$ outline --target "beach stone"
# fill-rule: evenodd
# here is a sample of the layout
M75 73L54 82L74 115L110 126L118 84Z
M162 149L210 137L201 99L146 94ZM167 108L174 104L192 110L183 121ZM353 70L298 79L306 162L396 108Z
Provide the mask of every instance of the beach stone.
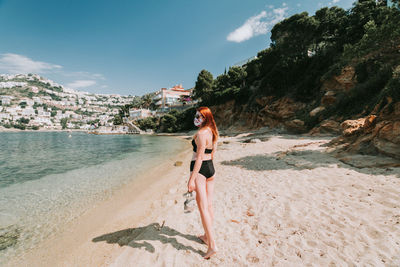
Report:
M332 95L328 95L326 94L322 97L321 102L321 104L325 105L325 106L334 104L336 101L336 97ZM333 91L329 91L326 93L331 92Z
M259 139L252 139L251 138L250 143L259 143L262 141Z
M286 120L285 125L288 130L295 133L302 133L306 131L306 127L305 126L304 121L297 119L293 119L295 120L287 121Z
M347 120L341 123L341 125L340 125L343 130L343 135L345 136L349 136L354 135L363 131L364 130L372 128L376 123L376 118L378 118L374 115L371 115L364 118L362 118L355 120Z
M318 127L314 127L309 133L310 135L314 135L333 134L340 134L341 132L340 124L338 122L331 120L323 120Z
M319 113L320 112L326 109L325 108L325 107L320 106L316 108L311 111L310 111L309 115L312 117L313 117Z
M8 227L0 229L0 250L3 250L9 247L14 246L17 242L20 235L20 229L14 226L8 226Z
M174 164L174 166L182 166L182 161L176 161Z

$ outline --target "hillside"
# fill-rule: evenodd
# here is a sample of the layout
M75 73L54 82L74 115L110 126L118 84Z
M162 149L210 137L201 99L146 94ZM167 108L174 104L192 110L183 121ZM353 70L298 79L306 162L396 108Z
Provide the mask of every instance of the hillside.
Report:
M328 134L345 135L338 141L344 151L372 154L380 153L398 157L400 150L400 116L399 104L400 98L400 12L397 0L389 4L385 1L364 0L355 2L350 10L344 10L338 7L322 8L311 16L306 13L296 14L275 25L272 30L270 47L260 52L255 59L241 66L233 66L226 72L215 78L206 69L199 73L195 88L195 96L203 100L201 104L211 106L220 129L238 131L263 127L297 133L307 133L315 135ZM346 131L350 127L358 130Z
M30 74L6 75L4 74L0 76L0 126L7 128L12 127L22 129L28 128L37 129L41 128L52 129L70 128L75 129L87 129L94 125L112 125L114 119L114 115L118 113L121 106L132 102L134 97L130 96L95 94L68 89L52 81L35 74Z

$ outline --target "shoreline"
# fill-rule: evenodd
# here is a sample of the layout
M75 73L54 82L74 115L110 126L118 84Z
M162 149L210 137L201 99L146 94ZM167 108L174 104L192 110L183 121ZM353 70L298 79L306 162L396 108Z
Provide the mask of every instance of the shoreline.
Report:
M208 261L202 259L207 247L195 237L203 232L198 211L187 214L183 212L183 198L189 173L187 164L192 154L189 141L185 150L149 173L150 179L143 179L135 185L129 184L123 187L120 192L70 224L70 228L61 235L48 240L38 248L26 254L22 261L14 261L10 266L207 266L283 266L316 265L320 266L337 265L400 265L400 256L396 252L400 251L400 168L356 168L346 164L333 157L324 145L330 141L332 137L312 137L308 136L262 133L253 131L237 135L221 136L215 158L216 178L215 182L214 203L215 216L214 229L219 252ZM181 133L177 137L187 139L191 133ZM172 165L178 159L184 163L177 168ZM254 138L259 138L258 142L247 142Z
M158 186L162 186L170 182L163 179L159 180L158 178L163 176L168 173L173 173L182 169L182 166L173 166L176 161L181 161L188 153L189 141L179 150L178 154L173 155L164 160L161 164L152 168L150 172L140 177L137 177L129 183L123 185L115 190L110 195L110 191L104 192L108 197L98 201L81 215L66 223L62 229L55 234L51 235L41 242L34 248L26 252L17 258L13 258L5 262L5 266L58 266L60 259L66 250L75 251L76 240L80 240L83 244L87 241L84 237L94 229L102 228L105 221L109 222L110 214L115 215L119 213L128 206L133 207L134 211L131 213L143 217L148 212L149 204L146 197L150 192L154 194L158 193L156 189ZM60 256L56 259L53 258L55 254ZM75 236L71 239L71 233ZM56 246L53 244L61 244Z

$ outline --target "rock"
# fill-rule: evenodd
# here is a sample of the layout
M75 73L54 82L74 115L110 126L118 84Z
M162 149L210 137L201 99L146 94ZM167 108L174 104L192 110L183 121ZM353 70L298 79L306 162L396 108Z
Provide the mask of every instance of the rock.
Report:
M303 103L297 103L290 98L286 97L283 97L270 104L265 106L263 110L264 114L274 119L278 120L283 121L292 117L294 117L296 111L304 107L306 105Z
M319 113L320 112L326 109L325 108L325 107L320 106L312 110L309 114L312 118L313 117Z
M361 131L365 121L365 118L359 118L361 119L353 120L347 120L341 123L341 125L340 125L343 130L343 134L344 136L348 136L356 134L356 133Z
M340 133L341 131L340 124L338 122L331 120L323 120L325 121L321 122L320 128L325 132L334 133Z
M1 228L0 229L0 251L12 246L14 246L17 242L20 236L20 229L14 226L7 226L9 227Z
M269 98L264 96L265 97L257 98L255 100L257 103L258 104L263 107L265 107L269 100Z
M340 75L336 76L334 76L324 81L323 82L321 89L324 91L332 91L336 92L338 91L343 92L347 92L348 91L355 86L356 82L355 75L355 70L352 66L348 66L343 68Z
M304 125L304 121L298 119L294 119L294 120L289 121L285 123L286 128L290 131L293 132L298 133L302 133L306 132L306 127Z
M378 136L381 139L383 139L391 142L395 144L399 144L400 146L400 121L396 121L394 122L388 123L380 129Z
M250 143L261 143L261 140L259 139L252 139L251 138Z
M181 166L182 165L182 161L176 161L174 164L174 166Z
M347 120L345 121L340 125L343 130L343 135L346 136L350 136L372 128L376 123L376 118L378 118L374 115L370 115L370 116L363 118L362 118L355 120Z
M331 105L335 103L336 103L336 97L331 95L324 95L321 99L321 104L325 106Z
M365 119L363 127L364 129L368 129L375 126L377 119L376 121L377 116L373 115L370 115Z
M333 91L327 91L324 96L334 96L336 93Z
M325 121L321 122L320 126L314 128L308 133L311 135L330 134L340 134L341 132L340 124L337 122L333 120L323 120Z
M382 139L377 138L373 140L373 144L376 149L381 153L395 158L400 158L400 144L396 144L392 142Z
M223 141L223 144L229 144L231 142L227 141Z

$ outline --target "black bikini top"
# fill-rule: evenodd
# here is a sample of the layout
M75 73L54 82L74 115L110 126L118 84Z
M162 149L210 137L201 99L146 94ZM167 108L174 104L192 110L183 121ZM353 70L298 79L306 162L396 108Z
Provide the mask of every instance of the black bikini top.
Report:
M197 152L197 146L194 139L192 139L192 144L194 153L195 152ZM205 152L205 154L210 154L212 153L212 149L207 149L206 147Z

